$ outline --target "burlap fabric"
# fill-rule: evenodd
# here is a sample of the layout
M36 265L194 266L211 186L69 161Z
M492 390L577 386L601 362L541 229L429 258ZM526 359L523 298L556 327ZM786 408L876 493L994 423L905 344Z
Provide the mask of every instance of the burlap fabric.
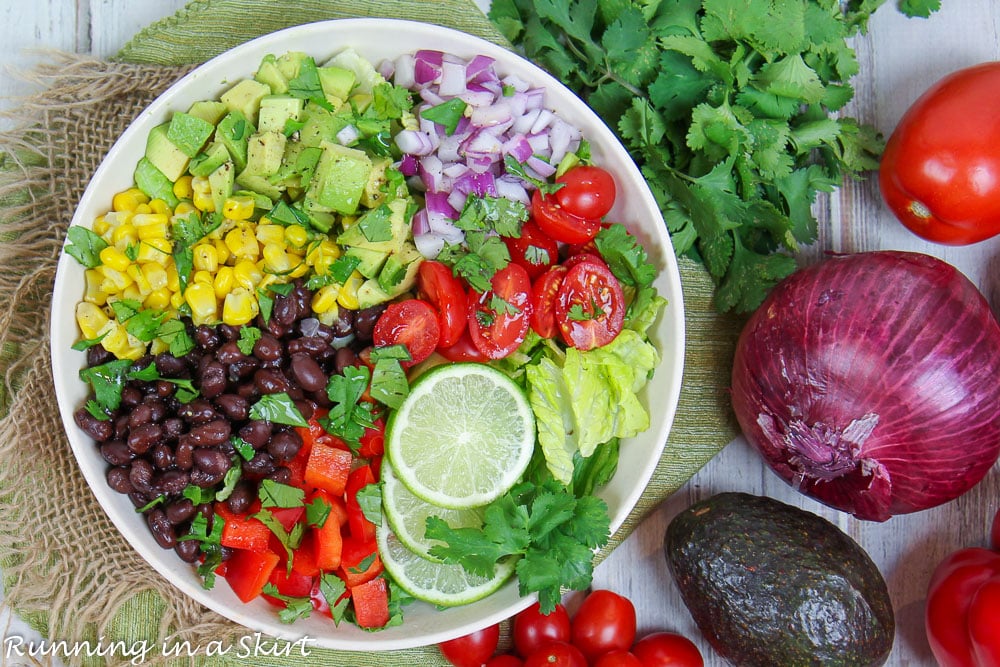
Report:
M159 93L196 63L247 39L297 23L350 16L381 16L427 20L461 29L501 43L502 38L472 3L464 0L390 2L309 0L275 3L264 0L209 0L194 2L176 16L148 27L126 46L115 63L64 54L52 54L49 63L26 75L44 88L40 94L21 101L12 115L18 129L0 135L0 375L0 555L8 604L52 642L149 642L150 646L185 641L203 651L213 645L231 644L249 632L191 601L147 565L109 522L76 468L54 401L47 333L50 299L56 262L75 205L94 170L122 130ZM620 543L651 508L677 489L736 434L726 395L731 357L740 322L716 314L711 302L712 284L699 265L681 261L688 331L684 385L677 419L659 465L638 506L599 559ZM306 665L444 665L435 647L396 652L359 654L311 649ZM130 657L119 654L108 658L79 655L62 659L69 664L126 664ZM251 664L303 664L303 660L256 657ZM153 650L146 657L146 664L176 663ZM229 658L198 659L197 663L225 664Z

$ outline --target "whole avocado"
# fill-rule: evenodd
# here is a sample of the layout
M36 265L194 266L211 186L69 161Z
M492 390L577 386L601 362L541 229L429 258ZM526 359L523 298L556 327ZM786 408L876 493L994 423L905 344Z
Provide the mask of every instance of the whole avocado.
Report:
M695 504L675 517L668 527L663 544L667 563L686 604L702 633L720 655L740 667L853 666L875 666L885 664L893 645L895 620L885 580L869 556L855 541L821 517L770 498L741 493L721 493Z

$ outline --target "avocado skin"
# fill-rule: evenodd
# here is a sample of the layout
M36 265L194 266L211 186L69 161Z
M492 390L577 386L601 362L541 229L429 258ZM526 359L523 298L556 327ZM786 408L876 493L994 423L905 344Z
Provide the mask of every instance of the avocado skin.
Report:
M668 526L663 546L669 569L695 622L717 652L732 663L743 667L850 666L879 666L887 661L894 640L895 620L885 580L869 556L855 541L821 517L770 498L741 493L721 493L695 504L680 514Z

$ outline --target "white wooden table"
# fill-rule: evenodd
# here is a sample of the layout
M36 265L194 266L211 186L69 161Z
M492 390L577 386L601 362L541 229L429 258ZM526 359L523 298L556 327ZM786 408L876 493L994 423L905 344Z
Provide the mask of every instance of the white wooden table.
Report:
M995 467L985 481L967 495L944 506L913 515L896 517L883 524L865 523L826 508L794 492L768 470L741 439L731 443L679 492L660 506L616 552L596 570L595 584L627 595L636 603L640 634L662 629L679 631L699 642L708 665L724 664L701 639L667 571L662 553L662 538L671 517L695 501L720 491L737 490L768 495L823 515L849 533L869 552L886 577L896 610L898 631L889 665L933 665L923 630L922 615L927 582L935 563L955 548L985 544L989 521L1000 504L1000 465ZM853 81L857 96L847 112L888 134L909 104L936 79L957 68L1000 57L1000 9L990 0L944 0L944 9L929 20L906 20L888 5L878 11L867 34L855 43L862 71ZM183 7L185 0L48 0L44 2L0 0L0 60L9 68L25 68L45 57L35 49L52 48L104 56L112 55L140 28ZM881 204L873 179L847 185L816 208L821 221L821 242L803 252L805 260L817 257L823 251L854 251L884 249L916 250L936 255L958 267L976 283L996 307L1000 305L1000 278L993 269L1000 254L1000 239L965 248L946 248L921 242L898 224ZM9 70L0 73L0 109L12 104L7 98L30 92L30 87L12 76ZM24 628L15 620L9 634L23 634Z

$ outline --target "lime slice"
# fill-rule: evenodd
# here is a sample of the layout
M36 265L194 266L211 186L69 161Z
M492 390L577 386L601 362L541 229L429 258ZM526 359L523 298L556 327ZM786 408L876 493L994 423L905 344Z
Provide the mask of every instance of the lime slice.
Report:
M383 460L381 468L382 484L382 499L384 514L392 531L400 542L410 550L430 560L440 560L428 554L433 544L442 544L437 540L432 540L425 537L426 519L430 516L437 516L453 528L472 527L482 527L484 508L473 508L460 510L443 508L431 504L412 494L407 487L398 480L391 465L387 460Z
M435 367L419 377L397 411L391 417L387 427L386 453L399 479L414 495L437 506L455 509L462 509L484 505L501 496L520 478L529 463L535 444L535 425L533 413L522 389L502 372L486 365L474 363L456 363Z
M426 559L407 549L397 538L388 526L388 522L383 522L376 530L379 553L384 567L400 587L415 598L443 607L459 606L480 600L496 591L510 578L514 571L516 559L509 558L497 564L493 577L487 578L469 574L461 565L445 564Z

